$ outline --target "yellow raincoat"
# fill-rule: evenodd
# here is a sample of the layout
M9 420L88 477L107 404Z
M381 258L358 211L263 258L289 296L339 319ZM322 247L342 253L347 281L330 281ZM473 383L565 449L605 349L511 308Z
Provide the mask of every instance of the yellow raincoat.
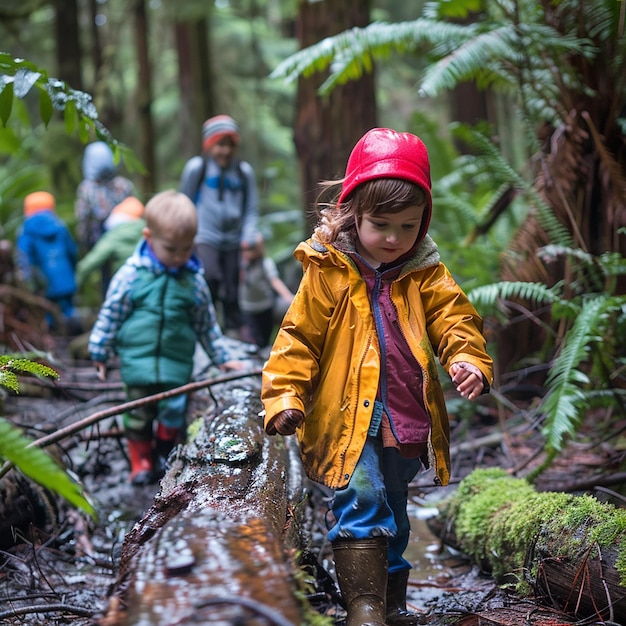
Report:
M348 484L365 443L379 383L380 367L379 346L366 286L352 260L332 245L324 246L310 240L299 244L293 256L303 264L303 278L295 298L285 316L263 372L262 398L266 424L278 413L286 409L299 409L305 414L305 421L296 433L304 466L308 477L333 489L343 488ZM424 402L432 422L428 444L429 463L435 470L436 482L446 486L450 475L449 423L436 363L436 356L447 372L453 362L468 362L478 367L490 385L492 381L492 361L486 351L481 318L440 260L436 245L427 234L416 249L415 254L404 266L391 288L391 296L398 313L400 327L415 358L422 368Z

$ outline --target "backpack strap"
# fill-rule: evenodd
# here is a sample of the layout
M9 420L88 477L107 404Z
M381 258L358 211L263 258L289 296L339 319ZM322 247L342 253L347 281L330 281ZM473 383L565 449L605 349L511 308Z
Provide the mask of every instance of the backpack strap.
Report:
M243 171L241 165L241 161L237 160L235 164L235 168L242 184L242 213L246 209L248 197L248 180ZM194 199L194 203L197 203L199 197L201 185L204 183L207 164L206 158L202 157L202 167L199 173L197 181L194 186L195 190ZM192 176L196 175L195 171Z

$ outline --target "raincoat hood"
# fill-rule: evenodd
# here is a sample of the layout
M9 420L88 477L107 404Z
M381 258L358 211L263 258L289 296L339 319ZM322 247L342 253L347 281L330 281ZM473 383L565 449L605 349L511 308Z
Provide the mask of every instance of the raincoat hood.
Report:
M114 158L113 153L109 146L104 142L95 142L90 144L85 148L82 167L84 179L95 181L104 181L112 179L117 174L117 169L114 163Z
M33 215L24 221L23 232L27 235L34 238L44 238L48 239L53 238L61 231L65 229L65 226L58 216L51 210L43 210Z

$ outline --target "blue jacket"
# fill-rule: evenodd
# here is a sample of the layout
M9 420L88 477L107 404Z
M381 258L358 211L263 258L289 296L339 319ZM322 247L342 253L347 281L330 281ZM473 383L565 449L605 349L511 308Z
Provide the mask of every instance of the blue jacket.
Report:
M77 260L77 247L65 223L51 210L44 210L26 218L17 237L17 263L24 281L33 284L43 283L45 287L44 295L51 300L73 295L76 291L75 268Z

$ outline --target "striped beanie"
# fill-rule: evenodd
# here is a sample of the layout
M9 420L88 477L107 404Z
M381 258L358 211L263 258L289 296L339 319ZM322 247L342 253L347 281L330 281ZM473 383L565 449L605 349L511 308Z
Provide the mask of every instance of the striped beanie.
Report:
M49 210L54 211L55 207L55 199L51 193L43 191L39 191L27 195L24 200L24 215L28 217L45 210Z
M239 128L236 122L228 115L217 115L206 120L202 127L202 143L203 151L207 151L210 147L225 137L230 136L236 145L239 140Z

